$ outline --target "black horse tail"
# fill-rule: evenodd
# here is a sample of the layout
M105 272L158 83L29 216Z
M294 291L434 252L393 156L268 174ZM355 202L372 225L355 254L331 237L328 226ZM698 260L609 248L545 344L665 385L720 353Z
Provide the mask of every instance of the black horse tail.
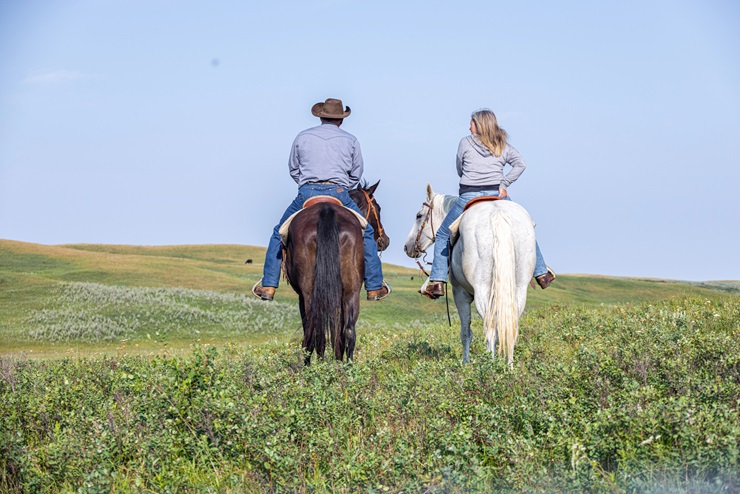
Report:
M307 316L310 322L310 330L316 344L315 348L318 354L323 356L326 345L326 334L330 334L332 345L342 345L341 329L342 321L342 296L341 263L339 245L339 228L334 208L327 204L322 204L317 227L316 248L313 293Z

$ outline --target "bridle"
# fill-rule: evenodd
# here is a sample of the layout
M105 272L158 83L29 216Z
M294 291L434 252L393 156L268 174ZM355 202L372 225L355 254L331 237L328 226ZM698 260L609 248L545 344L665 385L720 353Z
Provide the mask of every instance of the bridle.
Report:
M422 252L426 255L426 251L423 251L421 247L420 240L422 233L427 222L429 222L432 233L431 239L433 244L436 240L436 232L433 225L433 198L428 202L424 202L422 205L428 207L427 212L422 222L416 237L414 245L414 251L418 252Z
M379 238L382 238L384 234L384 230L382 225L380 221L379 215L377 209L373 203L372 196L365 190L360 188L366 199L368 206L368 210L364 218L369 221L371 212L375 218L378 226L378 234Z

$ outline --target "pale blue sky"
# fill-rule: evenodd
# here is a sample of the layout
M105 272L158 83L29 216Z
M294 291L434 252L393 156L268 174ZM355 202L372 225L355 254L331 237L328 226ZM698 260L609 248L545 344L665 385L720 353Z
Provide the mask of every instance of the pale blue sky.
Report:
M731 0L502 2L362 1L187 2L164 0L0 0L0 238L48 244L70 243L173 244L232 243L265 246L273 226L297 191L286 170L290 143L300 130L319 123L310 113L311 105L328 97L339 97L353 110L343 127L362 142L368 181L383 180L377 194L392 243L382 261L414 267L401 250L429 180L437 192L456 193L455 153L459 139L467 134L471 111L491 107L529 166L509 193L532 214L546 259L556 272L655 277L693 280L740 279L740 4Z

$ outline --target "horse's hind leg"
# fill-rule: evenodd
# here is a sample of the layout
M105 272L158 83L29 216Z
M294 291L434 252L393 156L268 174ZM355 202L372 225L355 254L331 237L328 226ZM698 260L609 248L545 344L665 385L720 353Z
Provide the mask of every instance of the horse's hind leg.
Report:
M355 325L356 324L352 323L347 325L344 329L344 340L347 359L349 361L353 359L354 350L356 338Z
M356 325L359 315L359 308L360 304L359 293L356 292L344 297L344 304L343 302L345 319L344 324L343 335L344 349L348 360L352 360L353 358L356 339Z
M463 362L467 363L469 360L470 345L472 340L472 331L470 326L471 322L471 304L473 300L473 296L469 294L466 290L453 284L453 294L455 303L460 319L460 336L463 348Z
M309 366L311 360L311 356L314 350L315 342L313 336L308 332L304 326L304 338L302 346L304 354L304 365Z
M304 365L310 366L311 356L314 349L315 341L306 317L305 303L303 296L299 296L299 307L303 328L303 338L302 347L304 355Z

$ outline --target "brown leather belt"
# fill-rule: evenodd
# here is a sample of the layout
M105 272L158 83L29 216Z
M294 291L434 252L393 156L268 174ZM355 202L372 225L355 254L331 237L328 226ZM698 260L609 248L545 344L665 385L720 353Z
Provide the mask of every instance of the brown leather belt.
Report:
M339 185L335 183L330 181L317 181L313 182L309 182L309 184L322 184Z

